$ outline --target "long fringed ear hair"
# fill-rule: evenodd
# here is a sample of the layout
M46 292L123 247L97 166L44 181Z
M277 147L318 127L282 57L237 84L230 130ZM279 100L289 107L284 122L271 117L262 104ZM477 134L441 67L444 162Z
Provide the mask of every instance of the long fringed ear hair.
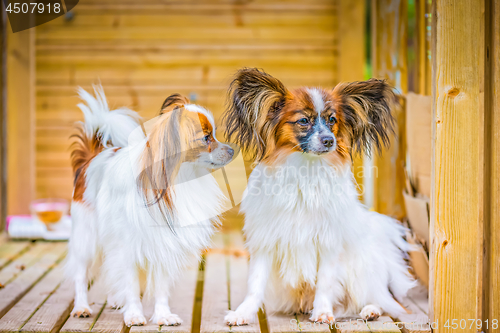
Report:
M190 104L189 99L177 93L175 93L166 98L166 99L163 103L161 108L160 115L170 112L177 108L181 108L186 104Z
M228 140L236 143L241 146L244 151L250 154L253 159L260 160L265 157L267 152L272 151L274 140L272 140L277 122L272 121L277 119L276 115L283 107L288 91L280 81L266 73L256 68L245 68L238 71L230 86L228 107L223 117L223 121L225 124L225 135Z
M184 103L187 99L177 94L171 96L164 102L160 116L154 125L148 137L145 149L142 156L142 171L139 175L137 182L138 189L143 195L145 203L152 218L156 221L164 221L175 234L174 223L175 208L173 204L173 187L176 177L185 154L188 148L189 141L193 136L193 130L190 125L190 121L185 121L184 112L188 112L183 109Z
M344 131L351 146L353 153L363 153L370 155L373 146L379 153L384 146L387 147L390 143L390 137L395 131L395 120L391 110L397 103L396 97L391 86L383 80L373 79L365 81L360 81L348 83L341 83L336 86L332 93L339 103L338 109L342 112Z

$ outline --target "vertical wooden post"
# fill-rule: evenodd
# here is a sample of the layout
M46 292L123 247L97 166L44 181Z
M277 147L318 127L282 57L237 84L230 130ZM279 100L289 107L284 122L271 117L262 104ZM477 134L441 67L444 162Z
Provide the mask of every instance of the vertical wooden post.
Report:
M431 95L431 89L432 85L431 72L430 45L431 43L429 27L429 18L431 9L430 0L415 0L416 14L416 37L417 42L416 49L416 61L417 65L416 74L416 87L415 92L424 95Z
M374 77L387 79L401 93L407 93L407 55L406 50L407 28L407 3L403 0L372 0L371 4L372 18L372 71ZM379 156L374 156L375 173L374 178L374 208L379 212L399 218L405 217L404 201L402 192L405 184L404 174L405 146L405 116L404 109L400 109L395 111L398 125L396 136L391 141L391 146Z
M338 73L340 81L352 81L363 80L364 76L365 54L365 17L366 9L365 0L338 0L338 15L339 19L338 26L339 50Z
M340 82L349 81L359 81L364 79L365 53L365 24L366 0L338 0L338 17L341 18L338 22L339 53L338 64L338 76ZM360 189L360 197L362 200L363 186L363 158L359 156L353 158L353 172Z
M0 5L0 83L0 234L4 231L7 212L7 198L6 175L6 169L7 165L6 160L6 121L5 76L6 58L5 60L6 42L5 38L6 32L6 13L2 9L2 5Z
M7 142L8 214L29 214L29 203L34 198L35 188L35 114L35 87L34 83L35 73L35 28L15 33L8 28L7 37L7 66L8 70L7 81Z
M485 36L486 44L485 60L486 64L485 73L486 80L485 95L485 105L487 114L484 125L489 126L485 132L485 153L487 157L485 163L486 170L485 174L490 179L485 179L485 213L485 225L484 232L487 257L485 261L484 270L485 281L483 293L484 300L483 313L483 318L498 319L500 330L500 208L500 0L487 1L485 10L486 20ZM494 332L491 326L487 328L483 325L483 332Z
M433 0L433 31L432 35L434 120L433 125L433 160L431 206L431 279L430 302L433 321L439 324L438 331L454 332L452 319L481 319L483 323L482 331L489 332L497 331L500 326L499 298L500 218L500 167L500 98L499 1L481 0ZM477 327L467 327L466 331L477 331ZM494 318L499 326L492 327ZM448 319L450 327L444 327Z

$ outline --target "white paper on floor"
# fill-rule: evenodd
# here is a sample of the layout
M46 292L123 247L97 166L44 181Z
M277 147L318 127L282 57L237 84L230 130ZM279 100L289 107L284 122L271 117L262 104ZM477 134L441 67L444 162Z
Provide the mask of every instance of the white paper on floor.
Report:
M34 239L57 240L68 240L71 232L71 220L70 216L65 216L58 222L51 225L51 230L48 230L45 224L36 219L31 216L9 216L8 233L11 238L18 239L20 238L25 239Z

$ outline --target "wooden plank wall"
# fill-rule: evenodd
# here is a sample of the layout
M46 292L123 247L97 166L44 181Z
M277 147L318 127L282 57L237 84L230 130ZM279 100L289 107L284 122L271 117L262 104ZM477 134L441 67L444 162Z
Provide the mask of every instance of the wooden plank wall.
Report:
M222 112L227 87L234 72L243 65L261 67L291 87L302 85L333 87L338 80L336 18L336 1L323 0L303 1L298 0L242 1L208 0L201 2L189 2L165 1L160 4L156 1L83 0L73 9L71 17L62 17L38 27L36 33L36 197L47 196L69 198L72 191L72 177L69 162L68 140L74 122L83 118L77 106L76 87L81 86L88 89L92 83L102 82L111 106L129 106L148 118L157 114L164 99L170 94L176 92L191 96L198 103L212 110L217 118Z
M7 145L7 180L8 214L29 214L29 202L35 197L35 118L34 100L35 94L34 86L35 64L35 33L34 29L13 33L9 25L7 29Z
M371 0L371 21L372 77L387 79L401 94L407 93L407 0ZM396 111L397 125L396 136L391 141L391 146L379 155L374 156L374 192L373 205L376 211L400 219L405 216L404 202L402 192L405 183L404 174L404 162L406 154L404 126L405 122L404 107Z
M490 124L490 130L487 137L485 146L489 151L489 171L490 180L486 182L489 186L485 195L489 197L489 204L486 208L489 213L489 224L484 231L489 243L489 255L486 264L486 273L488 277L487 281L485 297L484 301L486 305L483 312L483 317L494 318L500 318L500 269L500 174L500 0L495 0L490 2L487 30L490 31L488 42L491 50L487 59L489 75L489 82L488 93L489 99L488 103L490 115L485 122ZM488 329L489 333L494 330Z
M6 75L6 15L2 13L0 16L0 235L2 234L6 220L7 208L7 198L6 175L7 164L6 157L6 98L5 89L6 81L5 83Z
M338 75L339 81L359 81L364 79L364 70L366 62L365 40L366 30L366 0L338 0L338 16L342 18L338 22L338 37L339 42ZM353 162L353 172L357 183L360 196L361 200L365 191L364 182L363 156L355 156Z
M499 293L500 221L499 199L500 95L499 91L500 75L500 47L499 40L500 28L499 1L484 1L464 0L459 2L448 0L433 0L433 23L433 95L434 103L433 136L434 140L431 206L431 278L430 303L434 321L441 323L438 332L454 332L452 319L476 318L482 320L483 328L467 326L466 331L497 332L500 315L498 300ZM450 320L449 327L445 327L446 320ZM492 325L494 319L498 323L496 327Z
M431 71L432 67L431 62L431 8L432 0L415 0L416 18L416 62L417 67L415 73L415 87L414 92L424 95L430 96L432 92L432 76Z

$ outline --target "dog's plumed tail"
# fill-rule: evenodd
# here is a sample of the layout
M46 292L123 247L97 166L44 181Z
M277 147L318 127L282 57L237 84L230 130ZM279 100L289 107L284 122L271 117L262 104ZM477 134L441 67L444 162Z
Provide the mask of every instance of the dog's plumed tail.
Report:
M112 147L126 147L130 133L141 124L141 119L137 113L127 108L121 108L116 110L110 111L108 105L103 89L101 85L93 85L95 97L80 87L77 92L84 103L77 104L84 114L85 121L76 125L78 133L71 136L77 139L72 146L71 161L74 173L99 153L102 149Z

